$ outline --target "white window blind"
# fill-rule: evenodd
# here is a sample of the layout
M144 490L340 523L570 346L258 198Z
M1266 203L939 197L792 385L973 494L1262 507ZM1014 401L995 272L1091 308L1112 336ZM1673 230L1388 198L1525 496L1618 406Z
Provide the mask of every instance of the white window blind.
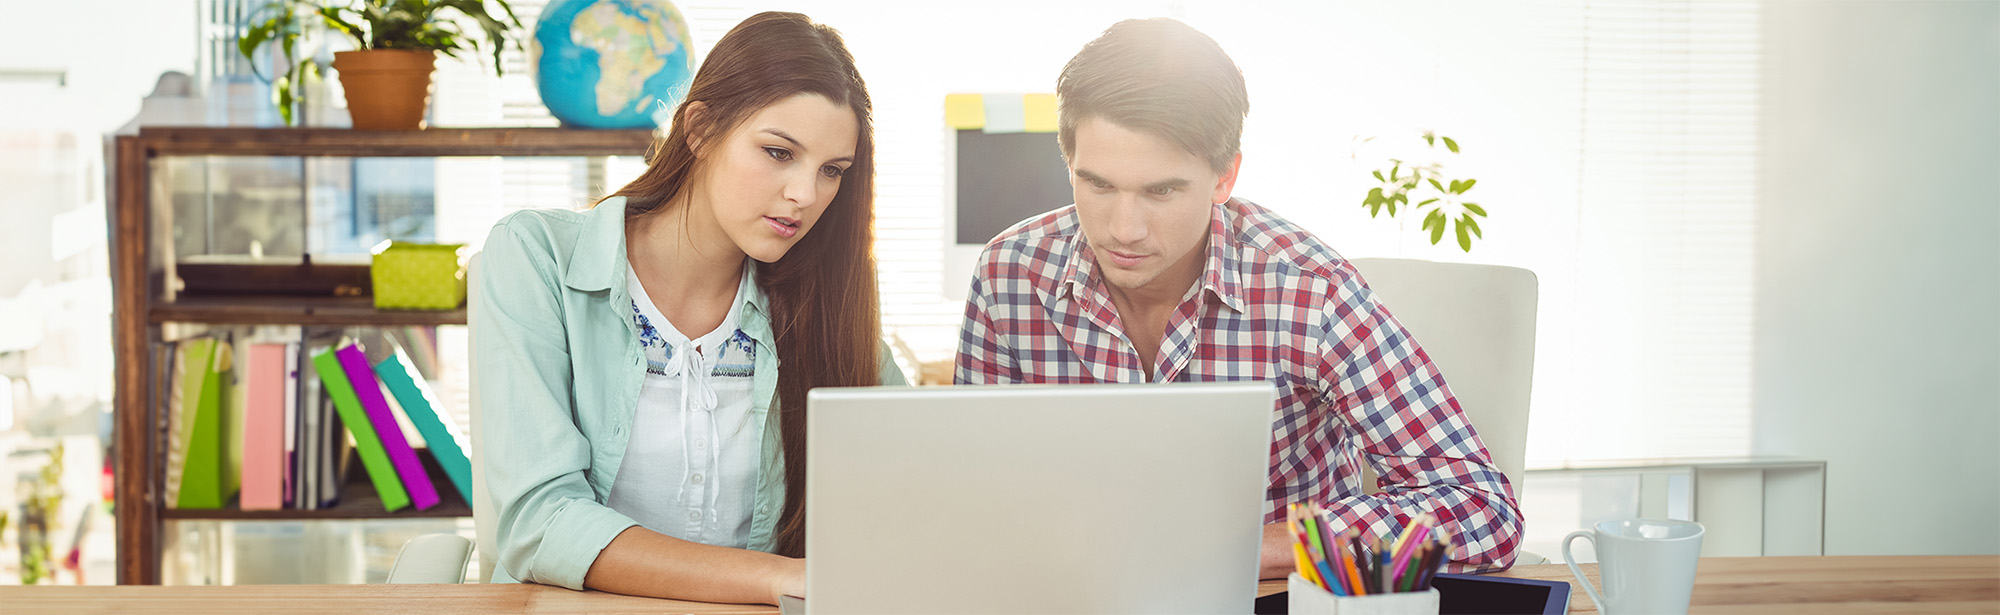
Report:
M1245 137L1246 162L1237 194L1258 200L1309 226L1343 254L1498 264L1529 268L1540 277L1541 296L1529 461L1532 466L1587 459L1740 455L1749 452L1753 243L1759 72L1759 4L1743 0L1544 0L1524 2L1339 2L1309 7L1195 5L1192 23L1215 36L1242 66L1251 89L1251 116ZM1478 177L1477 199L1492 215L1470 255L1446 241L1435 247L1410 223L1369 219L1359 203L1395 140L1421 148L1415 136L1427 128L1455 137L1466 152L1450 162L1457 177ZM1367 147L1353 147L1355 137L1379 137Z
M1384 256L1511 265L1536 271L1542 291L1529 456L1531 466L1586 459L1734 455L1748 452L1760 10L1751 0L1623 0L1236 2L1219 0L969 3L854 0L839 2L676 2L690 20L698 60L739 20L764 9L799 10L842 31L869 85L877 114L877 246L884 322L928 361L951 356L962 307L938 291L964 273L943 271L943 96L955 92L1048 92L1064 63L1087 41L1122 17L1179 17L1214 37L1242 67L1251 93L1238 193L1300 221L1348 257ZM1410 224L1370 218L1359 205L1384 148L1353 146L1357 136L1412 140L1426 128L1452 136L1465 147L1451 168L1479 181L1476 199L1492 214L1472 254L1429 242ZM439 164L439 239L478 242L497 217L516 208L578 206L638 174L637 161L615 161L594 186L590 175L550 161L459 159ZM496 83L482 65L441 67L437 111L441 125L550 124L521 59ZM545 3L525 0L514 7L529 22Z

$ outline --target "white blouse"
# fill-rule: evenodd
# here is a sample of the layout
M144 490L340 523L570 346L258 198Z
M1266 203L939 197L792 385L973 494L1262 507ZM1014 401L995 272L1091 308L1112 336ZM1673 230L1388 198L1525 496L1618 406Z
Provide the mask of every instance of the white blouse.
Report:
M754 269L746 262L737 294L726 317L715 330L690 340L662 315L628 265L628 287L633 300L633 315L648 364L626 453L610 491L607 505L651 530L689 541L735 548L747 548L763 434L749 428L756 346L738 327L740 314L755 292Z

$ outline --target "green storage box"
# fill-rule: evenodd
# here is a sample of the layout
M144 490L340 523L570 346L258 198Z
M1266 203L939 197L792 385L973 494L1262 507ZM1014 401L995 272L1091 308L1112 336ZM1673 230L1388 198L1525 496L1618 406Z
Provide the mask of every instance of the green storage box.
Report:
M462 305L466 295L466 269L468 250L464 244L425 244L395 241L385 241L374 248L371 270L374 304L379 309L428 310L454 310Z

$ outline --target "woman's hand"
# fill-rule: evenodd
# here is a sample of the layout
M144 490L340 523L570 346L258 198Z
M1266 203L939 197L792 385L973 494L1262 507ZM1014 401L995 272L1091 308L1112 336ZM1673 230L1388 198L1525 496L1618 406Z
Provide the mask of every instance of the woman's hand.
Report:
M769 604L778 605L782 595L805 597L805 559L785 558L775 569L769 577L769 585L770 591Z

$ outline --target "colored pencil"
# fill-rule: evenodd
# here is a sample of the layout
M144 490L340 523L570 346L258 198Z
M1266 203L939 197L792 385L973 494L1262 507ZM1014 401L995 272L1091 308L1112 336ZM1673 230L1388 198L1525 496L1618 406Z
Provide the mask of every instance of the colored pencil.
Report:
M1316 578L1316 573L1308 563L1304 547L1300 544L1294 543L1295 562L1300 576L1310 582L1324 586L1324 584Z
M1400 553L1402 551L1414 531L1420 525L1431 523L1434 518L1428 513L1423 513L1419 515L1411 518L1409 522L1395 538L1395 542L1391 548L1391 552Z

